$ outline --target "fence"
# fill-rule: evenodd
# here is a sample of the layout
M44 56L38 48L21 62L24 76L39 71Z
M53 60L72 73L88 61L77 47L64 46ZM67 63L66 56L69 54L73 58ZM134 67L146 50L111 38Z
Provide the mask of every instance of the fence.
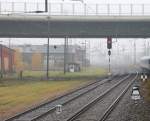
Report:
M67 3L63 2L61 3L49 3L48 6L48 13L51 15L98 15L122 16L129 16L146 15L144 16L150 15L150 4L94 4L76 3ZM45 3L39 3L41 2L36 3L22 2L0 2L0 14L9 14L22 13L35 13L35 11L44 11L45 9Z

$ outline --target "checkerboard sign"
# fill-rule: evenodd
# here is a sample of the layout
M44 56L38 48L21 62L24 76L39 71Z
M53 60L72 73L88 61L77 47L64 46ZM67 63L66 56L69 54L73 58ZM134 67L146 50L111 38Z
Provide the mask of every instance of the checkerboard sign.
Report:
M143 81L143 83L146 79L147 81L147 76L148 75L144 74L140 76L142 77L141 78Z

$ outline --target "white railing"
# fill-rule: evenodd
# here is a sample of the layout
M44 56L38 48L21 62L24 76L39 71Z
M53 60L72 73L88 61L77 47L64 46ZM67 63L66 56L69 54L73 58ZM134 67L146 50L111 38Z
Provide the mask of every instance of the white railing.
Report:
M48 11L50 15L103 15L122 16L127 15L131 16L140 15L150 15L150 4L95 4L69 3L49 3L48 6ZM0 2L0 14L4 14L23 13L33 13L36 11L44 11L45 5L44 3L38 3L20 2Z

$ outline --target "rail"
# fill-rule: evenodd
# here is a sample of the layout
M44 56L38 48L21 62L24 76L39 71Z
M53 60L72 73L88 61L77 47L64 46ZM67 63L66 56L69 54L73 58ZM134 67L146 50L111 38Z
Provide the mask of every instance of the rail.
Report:
M120 85L121 83L126 82L123 80L129 79L129 76L123 79L119 82L111 87L111 88L107 90L98 97L93 100L89 103L85 105L85 106L80 109L70 117L67 119L65 120L68 121L73 121L75 120L81 115L94 105L104 97L110 92ZM107 110L99 121L104 121L112 110L117 104L120 100L131 85L135 80L137 78L137 74L127 86L116 99Z
M103 118L101 118L97 121L105 121L109 115L113 110L114 108L115 110L115 108L121 99L128 90L132 84L138 76L138 72L134 79L132 79L132 80L121 93L116 99L113 103L112 101L112 103L107 109L104 113L102 117Z

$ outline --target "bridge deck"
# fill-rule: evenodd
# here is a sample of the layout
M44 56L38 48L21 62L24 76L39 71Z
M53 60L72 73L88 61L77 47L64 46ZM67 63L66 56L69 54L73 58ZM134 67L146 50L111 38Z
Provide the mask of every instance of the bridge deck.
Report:
M90 37L95 38L111 36L113 37L132 38L143 38L150 37L150 16L56 16L38 15L27 15L21 14L23 15L0 15L0 37L49 37L47 36L59 38L60 37Z

